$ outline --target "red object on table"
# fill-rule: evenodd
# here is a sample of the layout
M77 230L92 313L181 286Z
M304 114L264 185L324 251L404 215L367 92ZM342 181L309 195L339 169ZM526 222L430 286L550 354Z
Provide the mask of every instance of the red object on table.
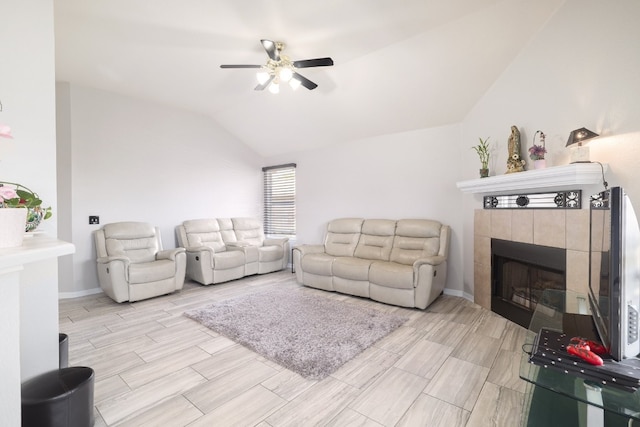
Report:
M568 353L575 356L579 357L588 363L596 366L600 366L604 364L602 358L592 351L590 350L588 346L582 346L571 344L566 347Z

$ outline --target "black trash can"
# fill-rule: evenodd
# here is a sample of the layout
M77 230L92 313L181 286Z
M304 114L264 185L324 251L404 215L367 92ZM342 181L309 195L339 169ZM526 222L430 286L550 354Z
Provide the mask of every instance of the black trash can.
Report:
M94 399L94 372L92 368L86 367L68 367L42 374L24 382L22 386L22 427L89 427L94 425L93 403Z
M68 367L68 335L63 333L59 333L59 368L64 368Z

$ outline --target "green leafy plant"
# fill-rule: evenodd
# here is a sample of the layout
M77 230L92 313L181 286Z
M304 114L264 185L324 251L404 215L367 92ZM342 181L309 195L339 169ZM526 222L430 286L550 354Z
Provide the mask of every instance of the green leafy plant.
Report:
M52 211L51 207L42 208L43 201L39 198L38 194L23 185L16 183L0 181L0 208L25 208L29 209L28 218L28 224L33 217L42 217L39 219L46 220L52 216Z
M488 164L490 156L489 145L488 141L489 137L484 140L479 137L479 144L472 147L475 150L479 157L482 165L482 169L488 169Z

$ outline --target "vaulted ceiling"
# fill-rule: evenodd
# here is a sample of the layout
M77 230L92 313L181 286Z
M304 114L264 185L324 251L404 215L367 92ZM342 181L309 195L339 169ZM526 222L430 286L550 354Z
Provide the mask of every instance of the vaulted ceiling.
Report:
M54 0L55 18L56 79L170 105L209 116L221 126L265 157L375 136L461 122L472 107L565 0L270 0L254 1L224 0ZM264 64L268 58L259 40L264 38L286 43L285 53L294 60L332 56L335 66L303 69L299 72L320 86L314 90L282 88L278 95L256 90L255 69L220 69L220 64Z

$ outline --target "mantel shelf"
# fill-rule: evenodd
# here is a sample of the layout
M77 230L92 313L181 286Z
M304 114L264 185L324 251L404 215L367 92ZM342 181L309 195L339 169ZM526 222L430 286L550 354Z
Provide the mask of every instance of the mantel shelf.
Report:
M51 258L54 258L74 253L76 248L73 244L47 236L34 233L34 234L26 236L22 245L18 247L0 249L0 270L14 267Z
M608 165L597 163L576 163L567 165L546 168L471 180L456 183L458 189L466 193L474 193L493 194L507 191L524 190L570 189L577 186L600 184L603 180L603 174L608 170Z

